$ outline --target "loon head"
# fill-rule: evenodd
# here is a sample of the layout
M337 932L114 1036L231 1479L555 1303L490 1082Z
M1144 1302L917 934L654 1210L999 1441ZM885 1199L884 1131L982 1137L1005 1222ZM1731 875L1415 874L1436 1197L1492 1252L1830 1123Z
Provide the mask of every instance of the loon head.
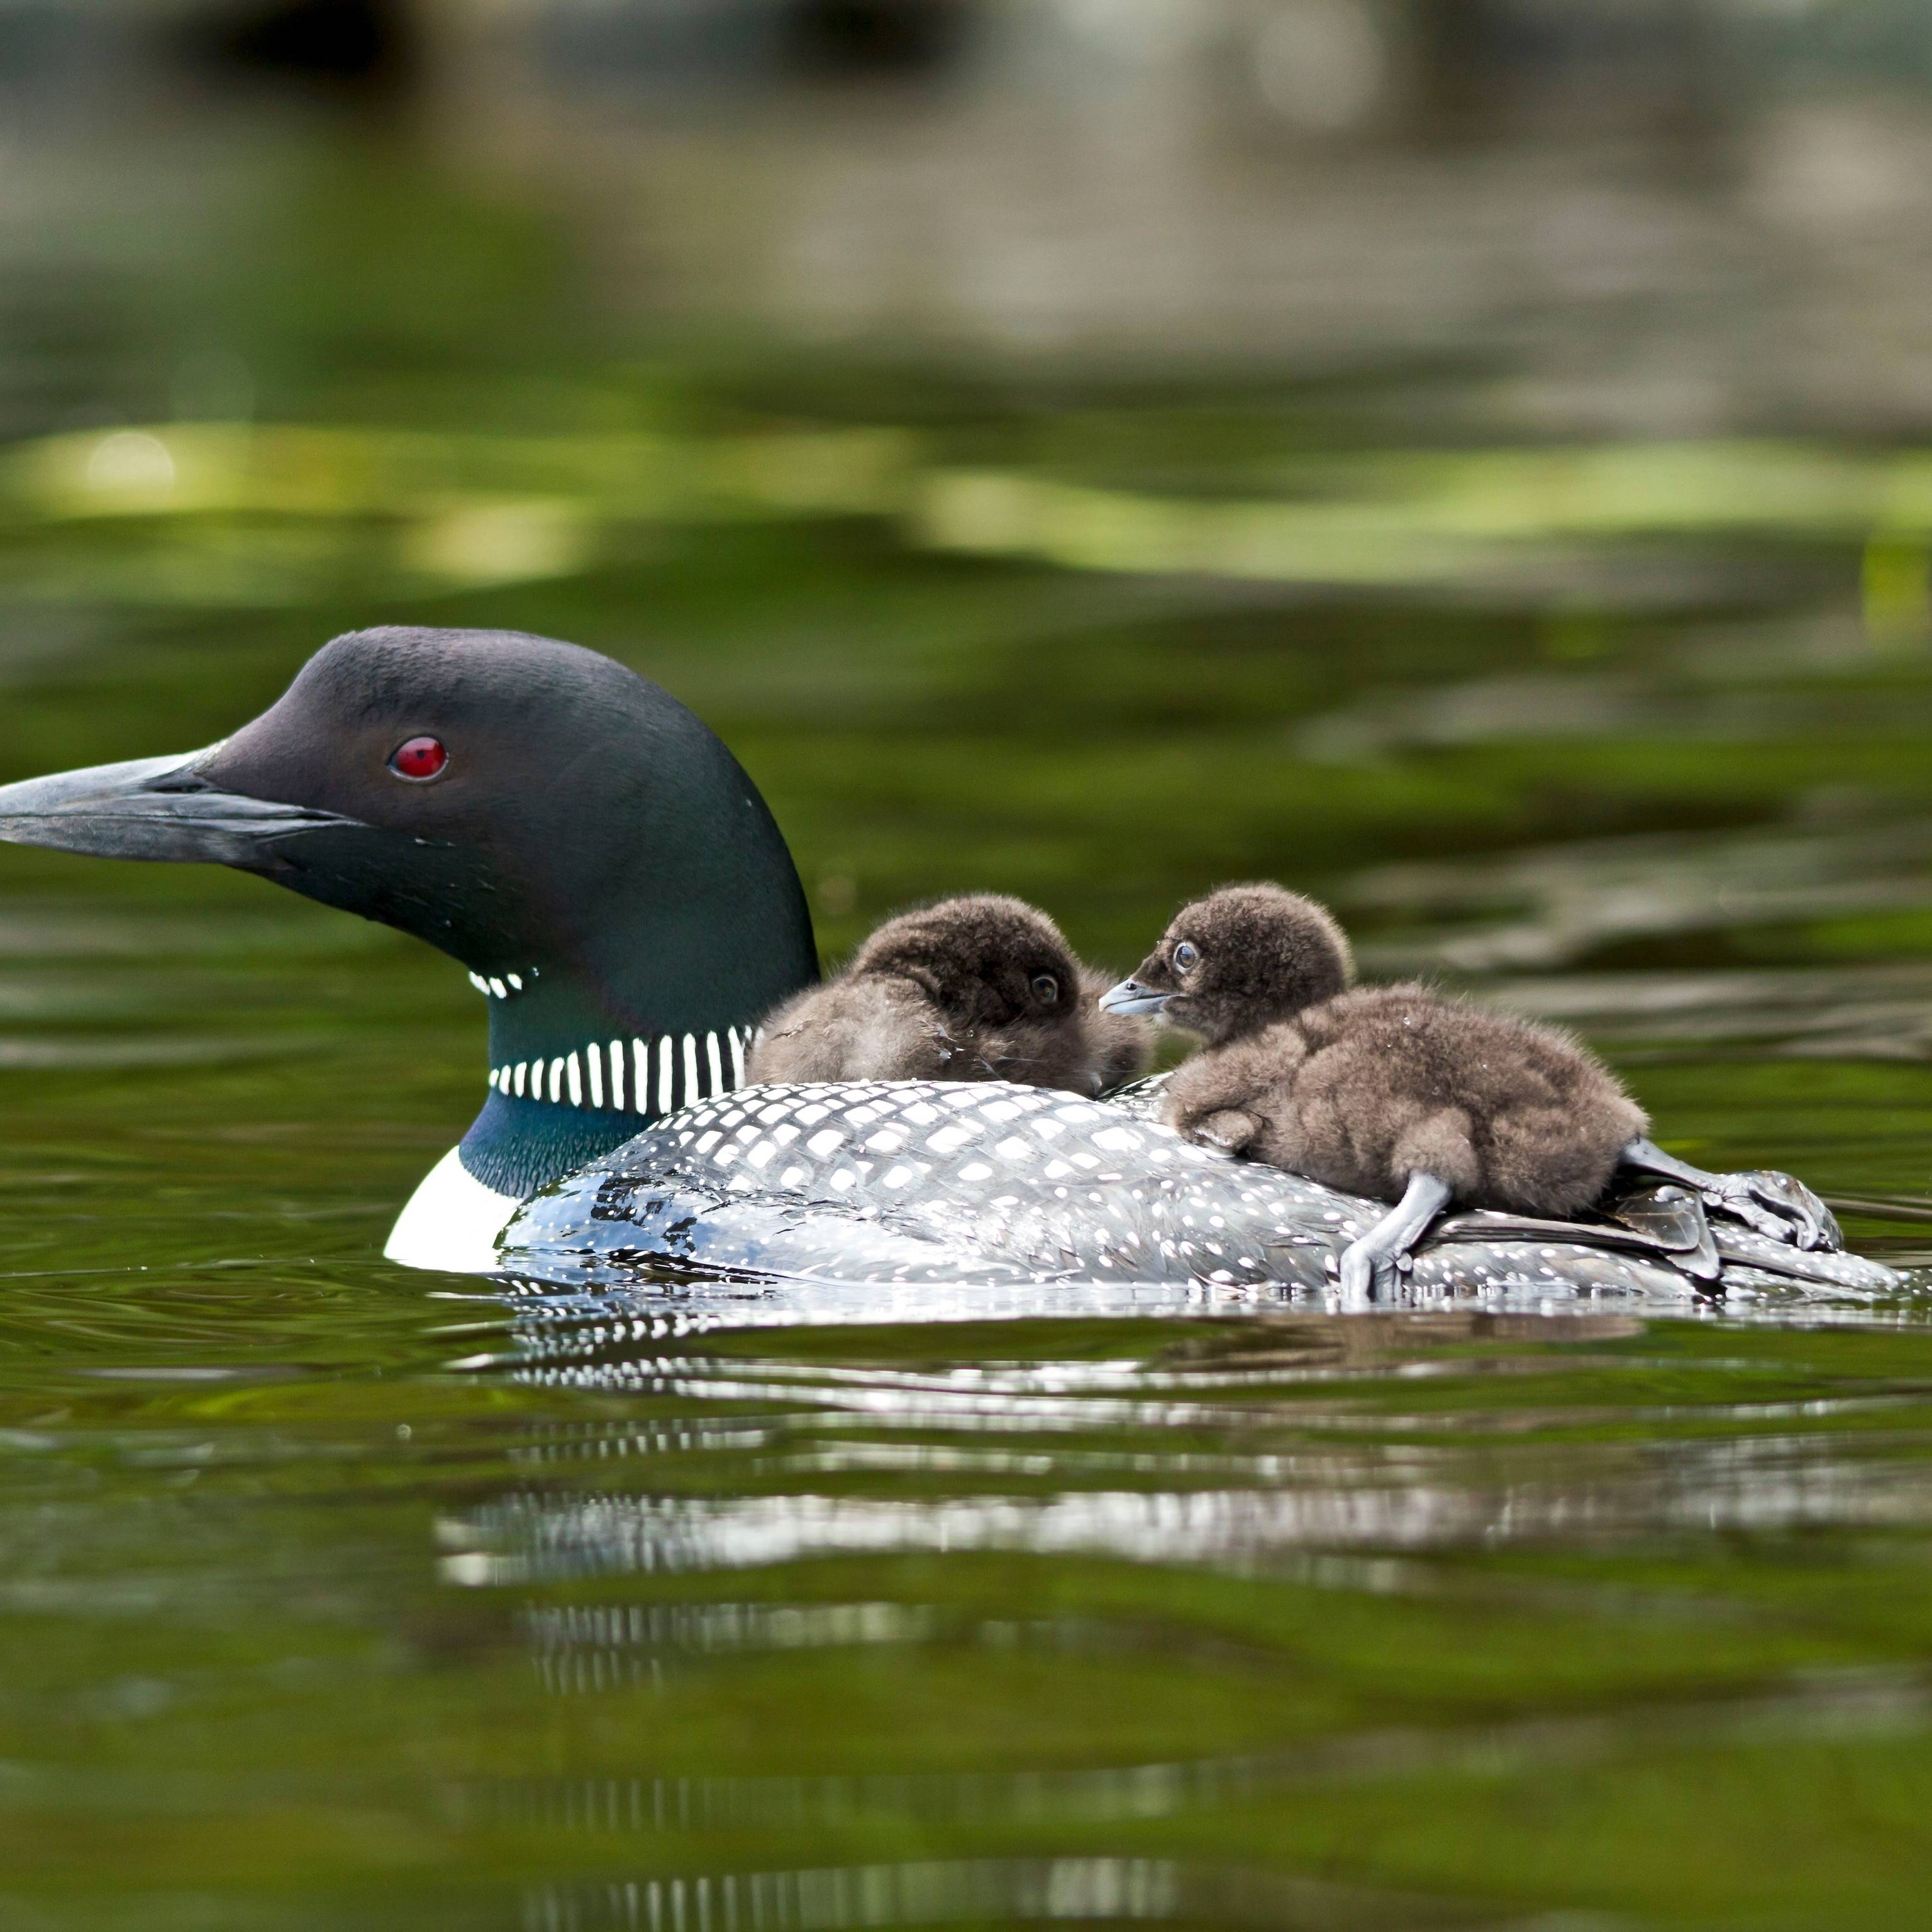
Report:
M1226 886L1186 906L1174 917L1159 944L1132 974L1100 996L1102 1011L1118 1014L1158 1014L1163 1021L1217 1045L1258 1030L1344 992L1354 978L1353 956L1346 934L1324 907L1269 882Z
M729 1082L758 1018L818 974L809 915L791 858L762 798L722 743L695 716L650 682L605 656L563 643L518 633L386 627L339 636L316 653L274 705L220 743L196 752L88 768L0 788L0 839L112 856L223 862L424 939L461 962L489 1000L491 1096L463 1145L464 1164L491 1186L521 1195L634 1134L646 1120Z

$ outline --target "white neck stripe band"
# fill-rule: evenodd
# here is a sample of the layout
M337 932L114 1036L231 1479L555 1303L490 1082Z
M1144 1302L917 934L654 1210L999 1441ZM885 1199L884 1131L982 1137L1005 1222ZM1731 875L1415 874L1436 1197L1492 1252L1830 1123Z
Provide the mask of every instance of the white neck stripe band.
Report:
M747 1055L760 1030L748 1026L694 1034L612 1040L550 1058L519 1061L490 1068L488 1084L498 1093L579 1107L662 1116L743 1084ZM656 1105L652 1102L654 1046Z

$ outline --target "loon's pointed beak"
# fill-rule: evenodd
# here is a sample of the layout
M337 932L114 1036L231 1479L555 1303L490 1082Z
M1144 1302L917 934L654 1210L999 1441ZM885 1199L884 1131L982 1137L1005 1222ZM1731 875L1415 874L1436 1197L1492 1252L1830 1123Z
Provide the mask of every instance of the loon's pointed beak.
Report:
M1174 996L1173 993L1151 990L1130 976L1114 985L1099 997L1097 1004L1100 1011L1118 1015L1157 1014Z
M87 767L0 786L0 840L118 858L217 862L258 871L272 863L277 842L292 834L356 823L333 813L227 791L200 775L196 767L215 747L202 751Z

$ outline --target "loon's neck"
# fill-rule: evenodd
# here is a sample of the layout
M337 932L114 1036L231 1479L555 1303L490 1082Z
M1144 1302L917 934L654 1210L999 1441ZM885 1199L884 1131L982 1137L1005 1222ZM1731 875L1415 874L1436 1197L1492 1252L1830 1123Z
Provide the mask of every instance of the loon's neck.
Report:
M801 980L752 998L745 988L717 984L709 997L694 991L646 1018L566 973L536 967L490 976L470 975L489 1004L489 1096L459 1145L459 1160L467 1172L495 1192L524 1199L578 1167L627 1141L653 1120L743 1082L746 1058L762 1015Z
M456 1152L461 1169L490 1190L519 1201L629 1139L652 1121L741 1081L752 1034L766 1013L818 976L810 914L789 852L764 800L721 742L680 711L640 741L642 769L676 768L682 788L668 804L644 788L560 835L551 848L531 855L527 880L501 916L475 909L461 946L427 934L466 960L488 1006L490 1095Z

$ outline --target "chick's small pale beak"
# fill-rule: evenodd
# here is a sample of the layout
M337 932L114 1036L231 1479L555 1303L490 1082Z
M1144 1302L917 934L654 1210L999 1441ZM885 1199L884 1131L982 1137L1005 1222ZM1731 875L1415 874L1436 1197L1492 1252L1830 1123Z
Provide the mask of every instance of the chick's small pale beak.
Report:
M1156 991L1130 977L1117 983L1100 996L1097 1004L1100 1011L1115 1015L1148 1015L1158 1013L1174 996L1171 992Z

